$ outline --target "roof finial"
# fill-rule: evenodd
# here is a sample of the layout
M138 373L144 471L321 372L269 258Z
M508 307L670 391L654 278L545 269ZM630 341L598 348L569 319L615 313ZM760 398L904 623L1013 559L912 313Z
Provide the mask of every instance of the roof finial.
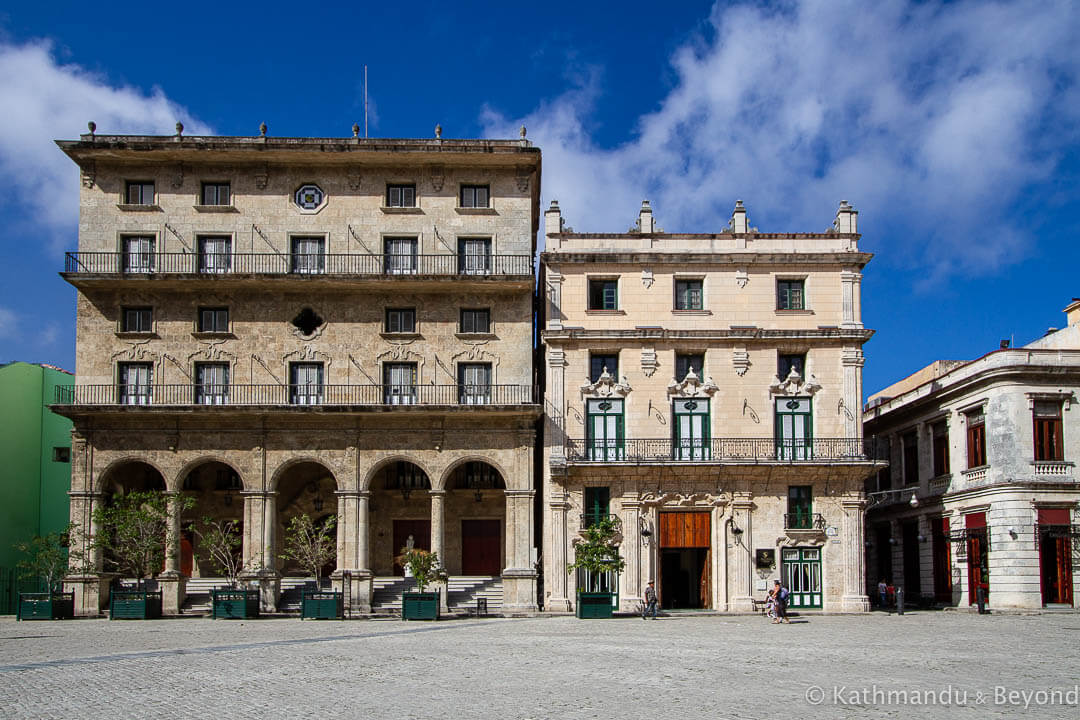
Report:
M520 129L520 138L525 140L527 132L526 127L526 126L522 125Z
M265 122L261 122L259 127L260 135L260 136L265 137L267 132L267 125Z
M441 124L437 124L435 127L435 133L436 139L441 139L442 133L442 129Z
M86 124L88 128L92 137L95 135L96 128L96 124L94 121L90 121Z
M177 136L182 136L183 131L184 127L183 123L178 120L175 126Z
M359 130L359 126L358 123L354 123L352 126L353 137L355 138L358 137Z

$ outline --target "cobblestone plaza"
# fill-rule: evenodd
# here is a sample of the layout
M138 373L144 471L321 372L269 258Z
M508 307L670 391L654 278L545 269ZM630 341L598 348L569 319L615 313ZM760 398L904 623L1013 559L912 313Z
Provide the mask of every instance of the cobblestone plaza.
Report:
M397 620L321 622L274 618L240 622L199 619L117 622L97 619L60 622L21 622L0 618L0 711L5 718L153 717L350 717L441 718L906 717L1007 717L1078 718L1076 686L1080 665L1074 648L1080 625L1076 614L1010 615L927 612L904 615L814 616L777 627L756 616L679 615L646 622L633 618L585 622L568 617L452 620L433 623L403 623Z

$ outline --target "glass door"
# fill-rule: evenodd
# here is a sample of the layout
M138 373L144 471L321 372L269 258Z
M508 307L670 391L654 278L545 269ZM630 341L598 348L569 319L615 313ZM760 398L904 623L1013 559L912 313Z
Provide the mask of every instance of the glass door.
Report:
M625 459L623 427L623 409L624 401L620 399L589 399L587 403L587 459L595 461L617 461Z
M786 548L782 550L784 584L789 591L788 608L822 608L823 602L821 564L821 551L817 548Z
M810 398L779 398L776 402L776 423L775 434L778 460L795 461L812 459L812 419Z
M707 399L692 399L688 400L676 400L673 407L674 417L674 460L707 460L710 456L710 437L709 428L710 424L709 403Z

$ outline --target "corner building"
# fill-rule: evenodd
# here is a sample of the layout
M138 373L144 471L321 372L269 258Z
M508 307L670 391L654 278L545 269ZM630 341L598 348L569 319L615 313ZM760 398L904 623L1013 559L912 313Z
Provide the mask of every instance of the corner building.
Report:
M864 441L860 414L863 345L873 334L861 324L860 273L872 256L858 249L857 211L841 202L832 230L821 233L763 233L750 226L743 203L737 202L728 228L716 234L673 234L658 229L646 200L633 230L626 233L576 233L567 228L556 202L545 213L546 251L541 255L542 333L546 356L544 476L544 605L551 612L573 610L578 589L613 588L619 610L636 610L649 580L655 580L662 608L749 611L778 577L791 589L793 609L856 612L869 609L863 585L864 479L879 468L872 441ZM571 576L566 569L584 529L609 514L619 521L625 569L617 579Z
M536 610L533 527L535 426L541 410L535 395L532 344L533 259L538 221L540 151L525 140L391 140L348 138L224 137L185 137L95 136L57 143L82 171L78 249L67 254L63 277L77 289L77 383L59 392L55 409L73 420L71 519L92 530L92 509L115 493L146 489L195 497L195 509L169 517L179 537L158 580L167 613L197 607L221 580L200 548L195 525L203 515L242 523L244 580L260 588L263 610L296 607L302 572L281 558L285 527L302 512L318 521L337 516L337 559L325 568L354 612L390 612L406 586L393 559L407 542L438 552L450 577L441 588L444 609L472 605L482 596L491 610L512 613ZM80 614L94 615L106 606L111 577L98 554L91 574L69 578Z

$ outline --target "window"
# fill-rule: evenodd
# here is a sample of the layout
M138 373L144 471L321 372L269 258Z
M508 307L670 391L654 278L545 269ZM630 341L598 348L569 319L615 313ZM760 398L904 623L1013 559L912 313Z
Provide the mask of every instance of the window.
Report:
M69 453L71 452L69 447L53 447L53 462L69 463L71 458Z
M980 467L987 464L987 458L985 444L985 416L980 412L967 415L967 446L968 468Z
M211 206L228 206L231 202L230 183L202 182L201 204Z
M490 309L485 308L483 309L461 309L460 333L475 333L486 334L491 332Z
M491 402L491 365L487 363L466 363L458 365L459 400L460 404L487 404Z
M155 242L152 236L130 236L122 238L123 271L129 273L148 273L154 271L155 262Z
M703 281L699 279L692 280L677 280L675 284L675 304L674 306L676 310L703 310Z
M291 363L290 368L290 403L300 405L317 405L322 403L324 386L323 363Z
M390 333L416 333L416 314L414 308L387 308L386 313L385 332Z
M227 363L196 363L195 368L196 385L195 390L195 400L197 404L216 405L227 404L229 387L229 368Z
M785 520L785 529L812 529L814 525L812 498L812 486L789 486L788 497L788 508Z
M291 265L293 273L308 274L319 274L325 271L325 240L320 237L293 237L291 244Z
M777 280L777 309L782 310L801 310L805 309L805 303L804 280L801 279L797 280Z
M417 400L417 365L413 363L388 363L383 366L384 402L391 405L404 404L415 404Z
M229 271L231 267L231 237L198 237L199 261L199 273L224 273Z
M590 382L597 382L605 370L614 378L619 378L618 354L592 353L590 355L590 373L589 371Z
M460 191L460 207L465 208L485 208L489 207L489 186L485 185L462 185Z
M704 376L703 372L705 357L703 353L676 353L675 358L675 379L681 382L687 375L692 368L695 374L700 378Z
M587 414L586 427L586 451L588 460L599 461L615 461L625 459L624 445L623 416L624 400L604 398L602 399L588 399L586 409Z
M122 309L121 332L138 333L148 333L152 332L152 309L148 307L127 307Z
M933 456L933 471L935 477L939 477L949 474L950 470L949 459L948 426L946 422L938 422L932 426Z
M903 461L903 470L904 484L907 485L917 484L919 480L918 465L918 440L916 431L912 431L902 435Z
M415 198L415 185L409 184L387 184L386 207L405 208L416 207Z
M806 354L782 353L778 353L778 364L777 377L781 380L785 380L793 369L798 373L800 377L805 377Z
M589 293L588 310L618 310L618 305L617 280L611 279L593 279L589 281Z
M154 205L154 194L155 187L153 181L127 181L125 191L125 200L126 204L135 205Z
M417 270L417 239L413 237L399 237L393 238L389 237L384 240L385 270L386 274L415 274Z
M892 486L891 477L891 468L885 468L878 471L876 478L877 483L876 490L879 491L889 490Z
M1035 461L1063 461L1062 422L1061 403L1057 401L1035 401L1033 413Z
M130 405L146 405L151 403L152 375L152 363L120 363L118 367L119 398L121 404Z
M674 460L706 460L711 456L709 403L707 399L696 398L675 400L673 406Z
M482 238L463 238L458 240L459 272L463 274L486 274L490 272L491 266L491 250L490 239Z
M205 333L227 333L229 328L229 313L228 308L216 307L199 308L198 325L198 331Z
M810 398L778 398L776 402L775 435L777 447L777 457L781 460L808 460L812 458L812 407Z
M610 487L584 487L584 500L583 527L593 527L608 517L610 502Z

